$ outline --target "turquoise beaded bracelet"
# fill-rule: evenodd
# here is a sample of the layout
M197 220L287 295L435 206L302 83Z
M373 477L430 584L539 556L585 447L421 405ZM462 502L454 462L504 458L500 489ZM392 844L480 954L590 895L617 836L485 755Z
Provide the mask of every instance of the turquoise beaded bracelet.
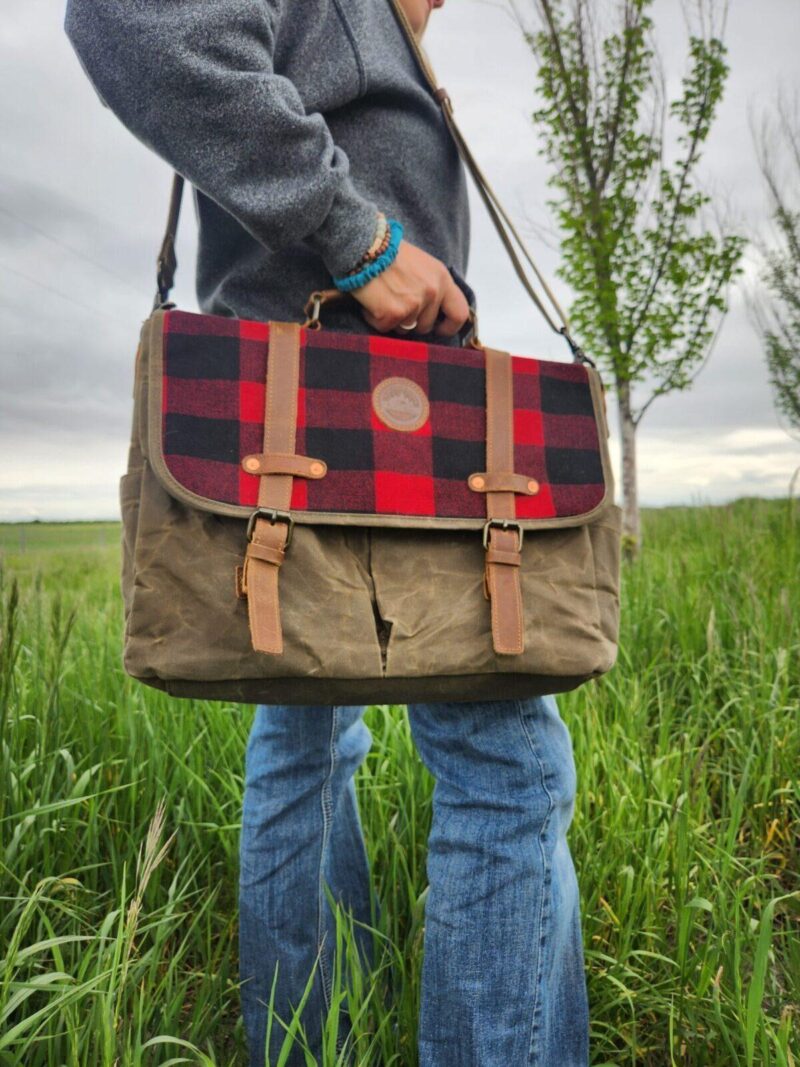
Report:
M348 292L364 286L367 282L376 277L390 266L394 261L398 253L399 245L403 235L403 226L398 220L388 219L387 223L391 233L391 237L386 249L383 253L356 273L333 279L335 287L343 292Z

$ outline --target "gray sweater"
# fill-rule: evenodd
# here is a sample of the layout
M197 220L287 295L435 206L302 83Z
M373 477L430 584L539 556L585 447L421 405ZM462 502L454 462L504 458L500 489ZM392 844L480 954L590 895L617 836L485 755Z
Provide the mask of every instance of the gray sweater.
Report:
M134 135L193 184L199 231L196 295L202 311L249 318L300 321L308 294L351 268L374 239L377 208L402 222L407 239L445 262L469 297L473 294L464 281L470 238L465 172L437 105L387 0L68 0L64 28L96 93ZM346 307L323 314L323 326L369 333L357 303L347 300Z

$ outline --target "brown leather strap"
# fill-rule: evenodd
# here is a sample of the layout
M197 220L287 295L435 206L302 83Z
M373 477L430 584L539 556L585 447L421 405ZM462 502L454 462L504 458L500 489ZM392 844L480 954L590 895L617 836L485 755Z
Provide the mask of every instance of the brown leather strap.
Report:
M518 654L524 651L523 611L519 569L521 562L521 533L518 528L505 529L492 525L487 527L484 591L490 600L494 651L499 654ZM486 438L487 470L488 475L513 471L514 461L513 417L513 379L511 359L509 352L485 348L487 434ZM516 513L515 495L512 489L486 491L487 519L514 520Z
M176 172L174 176L171 191L167 222L165 232L157 259L157 290L154 302L153 309L166 302L174 283L174 277L177 266L177 260L175 252L175 241L182 197L184 181L184 177Z
M321 459L295 454L273 452L269 454L263 453L256 453L245 455L240 464L247 473L256 474L283 473L315 479L323 478L327 472L327 464Z
M259 515L255 520L245 555L241 586L247 597L252 646L257 651L275 654L283 653L283 637L280 616L278 576L290 530L289 522L276 516L276 522ZM294 455L296 440L296 419L299 382L300 326L294 323L270 322L265 421L263 451L267 456L274 454ZM294 474L270 472L260 475L258 508L274 508L285 512L289 510Z
M520 565L520 553L504 551L489 545L486 552L486 558L487 562L495 562L518 566Z
M259 559L279 565L282 563L285 557L285 551L281 548L259 543L253 540L249 542L246 552L246 559Z
M539 490L539 484L537 480L526 475L510 471L498 472L476 472L470 475L468 479L469 488L477 492L488 492L508 490L527 495L535 495Z

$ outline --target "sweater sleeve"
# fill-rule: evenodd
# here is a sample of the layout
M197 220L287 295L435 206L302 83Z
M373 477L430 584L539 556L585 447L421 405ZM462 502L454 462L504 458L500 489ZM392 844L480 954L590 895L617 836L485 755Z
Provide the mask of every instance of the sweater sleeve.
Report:
M359 194L351 181L347 155L335 144L322 114L307 113L295 84L272 69L278 0L68 0L64 28L85 72L100 99L135 136L234 217L263 245L273 250L303 240L320 255L333 277L349 271L369 246L375 234L377 205Z

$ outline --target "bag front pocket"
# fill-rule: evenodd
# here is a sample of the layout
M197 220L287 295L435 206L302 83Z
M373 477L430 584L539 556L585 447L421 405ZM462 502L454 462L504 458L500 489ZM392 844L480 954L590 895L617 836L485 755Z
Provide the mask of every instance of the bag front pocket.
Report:
M479 532L375 529L371 534L370 566L379 614L389 628L386 662L386 676L460 675L514 672L559 676L600 674L608 658L607 641L601 629L595 585L595 564L588 526L525 532L520 573L526 646L521 654L506 655L494 653L491 626L491 605L483 593L485 555Z
M232 679L295 677L381 677L381 656L374 621L369 580L350 529L339 526L296 525L278 578L279 604L285 651L279 655L257 652L252 647L246 599L236 597L235 568L242 563L246 544L246 521L194 509L168 495L147 462L142 471L141 500L136 549L135 598L126 647L125 668L136 677L154 676L166 680L214 681Z

